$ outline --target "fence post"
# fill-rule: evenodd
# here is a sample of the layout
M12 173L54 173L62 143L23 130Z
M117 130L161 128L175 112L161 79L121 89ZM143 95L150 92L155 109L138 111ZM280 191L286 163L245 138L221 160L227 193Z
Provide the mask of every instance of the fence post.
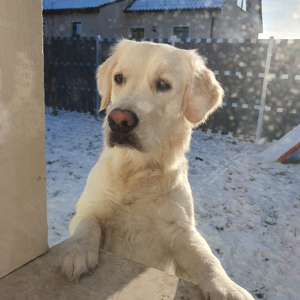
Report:
M171 45L175 47L175 45L177 38L174 34L171 38Z
M101 63L101 36L99 35L98 34L95 38L96 45L95 49L96 61L96 70L98 67ZM98 89L96 92L96 111L95 113L97 117L99 115L100 105L100 99ZM97 90L97 86L96 84L96 88Z
M274 37L270 37L268 45L268 48L266 62L264 77L262 90L260 107L258 121L257 127L256 138L257 140L261 137L262 131L263 118L265 106L265 101L266 97L267 87L269 75L270 64L271 60Z

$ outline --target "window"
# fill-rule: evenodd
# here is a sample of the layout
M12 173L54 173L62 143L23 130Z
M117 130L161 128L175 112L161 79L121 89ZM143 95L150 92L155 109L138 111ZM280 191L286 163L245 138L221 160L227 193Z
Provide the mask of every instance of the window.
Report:
M251 7L251 1L249 0L237 0L237 6L239 7L246 12L250 13Z
M173 34L178 38L185 39L189 38L189 27L187 26L177 26L173 28Z
M43 34L45 37L46 31L46 23L43 23Z
M82 35L82 26L81 22L74 22L70 23L72 24L71 30L73 31L71 33L72 37L81 37Z
M130 27L129 30L129 37L135 39L141 39L145 37L145 28L143 27Z

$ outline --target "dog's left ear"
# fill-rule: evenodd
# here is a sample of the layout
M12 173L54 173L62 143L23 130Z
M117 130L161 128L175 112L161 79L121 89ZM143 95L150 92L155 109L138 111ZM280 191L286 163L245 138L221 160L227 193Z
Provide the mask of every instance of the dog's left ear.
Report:
M185 118L194 125L198 125L206 120L207 118L217 107L221 106L224 92L219 83L216 79L213 72L206 68L204 61L195 51L189 51L188 56L189 61L190 65L190 72L186 91L184 96L183 103L183 110Z

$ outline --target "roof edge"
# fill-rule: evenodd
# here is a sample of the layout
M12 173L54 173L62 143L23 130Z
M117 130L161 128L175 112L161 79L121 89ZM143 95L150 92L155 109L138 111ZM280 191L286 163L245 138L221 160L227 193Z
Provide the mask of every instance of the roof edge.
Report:
M55 9L49 8L51 9L43 9L43 13L49 11L53 12L62 11L75 11L84 10L99 9L109 5L124 1L125 0L116 0L114 1L97 6L95 6L80 8L76 7L72 8L61 8Z
M179 8L161 9L145 9L127 10L138 0L134 0L122 11L127 12L137 12L162 11L166 11L183 10L215 10L222 9L226 1L227 0L224 0L224 2L221 6L215 7L210 7L192 8Z
M162 12L167 11L165 12L171 11L175 11L175 10L179 11L183 11L200 10L204 10L208 11L217 10L222 10L223 7L217 7L213 8L209 7L211 8L184 8L164 9L160 9L136 10L127 10L127 8L124 10L122 11L125 13L131 13L148 12Z
M43 14L45 15L56 14L61 14L76 13L74 12L81 13L99 13L100 9L100 7L88 7L86 8L71 8L53 9L49 9L43 10Z

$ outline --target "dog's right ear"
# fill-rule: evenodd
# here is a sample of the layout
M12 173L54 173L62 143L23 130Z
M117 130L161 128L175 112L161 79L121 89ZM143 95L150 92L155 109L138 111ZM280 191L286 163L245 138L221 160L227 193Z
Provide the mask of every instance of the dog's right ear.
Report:
M123 50L136 42L124 39L117 44L112 48L111 54L109 58L102 64L98 67L96 76L98 92L102 97L100 109L101 110L105 109L111 98L112 84L112 79L113 81L112 75L113 71L117 64Z
M110 57L102 64L98 67L96 78L97 82L97 86L99 94L102 96L100 110L106 109L105 108L110 100L111 96L112 84L112 74L113 70L117 64L117 58L115 53L113 53L111 57Z

